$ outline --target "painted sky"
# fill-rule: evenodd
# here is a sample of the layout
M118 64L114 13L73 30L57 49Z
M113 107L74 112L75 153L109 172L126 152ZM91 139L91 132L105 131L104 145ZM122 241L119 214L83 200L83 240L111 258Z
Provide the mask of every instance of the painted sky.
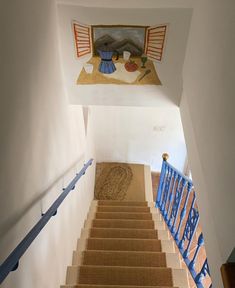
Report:
M116 40L130 39L131 40L135 43L141 48L144 49L145 39L145 27L93 27L93 36L94 42L101 37L108 34L109 35Z

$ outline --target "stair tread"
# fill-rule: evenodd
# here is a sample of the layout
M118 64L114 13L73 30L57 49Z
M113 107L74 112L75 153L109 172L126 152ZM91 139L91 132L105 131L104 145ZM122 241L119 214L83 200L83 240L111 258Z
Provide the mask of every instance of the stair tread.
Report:
M96 205L86 223L85 226L84 242L79 246L73 257L73 266L69 266L69 275L74 275L69 285L60 286L63 288L177 288L179 282L173 282L174 269L167 267L167 261L173 257L162 251L162 245L165 252L169 250L164 247L169 244L163 243L158 238L162 239L163 235L154 228L162 229L161 221L158 216L152 213L152 204L145 201L134 201L98 200Z
M120 230L127 231L131 230L136 231L142 231L146 232L151 231L157 231L153 228L151 228L147 229L149 228L144 229L138 228L139 229L135 228L131 228L133 229L122 227L124 228L115 228L99 227L92 227L88 229L91 230L95 230L99 231L100 230L104 230L108 231L109 230L113 230L117 231Z
M96 219L92 220L93 222L94 223L103 223L107 222L108 223L112 222L115 223L119 222L126 223L130 222L131 223L141 223L145 224L150 223L154 223L154 220L150 219Z
M148 220L124 219L110 219L112 220L106 219L94 219L92 222L92 227L99 227L122 228L126 227L127 228L136 228L149 229L154 228L154 221L152 220Z
M117 212L113 211L114 212L109 211L111 212L96 212L95 217L96 215L96 220L97 218L98 220L97 216L116 216L114 217L119 216L122 218L114 218L117 219L123 219L122 217L126 216L127 218L127 216L132 217L136 216L139 217L149 217L151 218L146 220L151 220L152 218L152 213L150 212L145 212L141 213L135 212L129 212L121 211ZM132 218L131 218L131 219L135 220ZM129 219L128 217L127 219Z
M126 219L119 218L115 219L94 219L93 221L99 220L100 221L146 221L153 222L153 220L151 219Z
M97 238L99 237L95 238L95 237L90 238L91 237L87 238L87 241L91 241L96 240L100 241L100 240L108 242L115 241L126 241L124 242L131 241L132 243L135 242L145 242L145 244L148 240L148 243L155 241L153 242L161 242L161 240L157 239L147 239L131 238Z
M138 231L142 231L146 232L151 231L157 231L153 228L146 229L132 228L133 229L122 227L124 228L114 228L98 227L92 227L88 229L91 230L107 230L105 231L111 230L115 230L115 231L119 230L130 231L128 230Z
M114 211L107 211L109 212L103 211L97 211L97 213L101 213L114 214L118 213L123 214L135 214L139 215L139 213L137 212L129 211L131 212L126 211L122 211L118 212ZM149 212L144 212L140 214L152 214L152 213L148 211Z
M122 211L123 209L123 212L134 211L141 213L150 212L150 207L146 206L119 206L101 205L102 206L97 206L97 211L99 212L103 212L101 211L106 210L106 212Z
M113 238L96 238L94 237L90 238L90 237L86 240L97 240L95 239L100 240L107 241L112 240L123 241L121 240L125 241L129 241L129 240L133 242L134 241L146 241L144 242L148 241L151 242L149 241L161 242L161 240L157 239L143 239L133 238L135 239L131 238L115 238L117 237Z
M135 205L137 206L133 205L130 206L126 205L117 205L119 204L115 205L107 205L110 203L107 203L103 205L97 205L97 207L101 207L103 208L107 207L111 207L115 209L116 208L120 208L118 207L125 208L142 208L140 209L144 208L143 210L147 209L145 208L150 208L149 206L141 205Z
M112 250L104 250L106 251L100 250L85 250L81 253L85 253L89 252L87 253L97 252L110 254L108 253L120 254L118 253L123 254L121 253L125 254L129 254L127 253L133 254L137 254L141 255L141 254L145 255L150 254L152 255L153 254L155 255L166 254L166 252L158 251L134 251Z
M98 206L102 206L106 204L106 205L109 204L111 206L119 206L117 205L122 206L148 206L148 202L146 201L122 201L112 200L114 201L110 200L98 200Z
M166 254L162 252L136 251L128 251L106 250L102 251L98 250L85 250L83 253L83 260L82 265L97 265L108 266L106 265L113 266L126 266L147 267L166 267Z
M105 285L87 284L81 284L77 285L64 285L60 287L65 288L97 288L176 288L178 287L168 286L137 286L133 285L129 286L123 285Z
M86 266L82 265L78 267L79 271L79 284L99 284L112 285L116 284L123 285L148 285L152 286L157 285L173 286L172 277L172 269L165 267L140 267L118 266Z
M113 270L128 270L137 271L135 270L144 271L142 270L147 271L151 270L154 271L167 271L171 272L172 270L172 268L166 267L144 267L126 266L120 266L122 265L116 266L111 266L101 265L103 266L97 265L86 265L80 264L82 265L76 266L80 269L82 268L87 269L91 269L93 268L99 270L108 270L106 269Z
M158 232L154 229L137 229L131 228L133 229L127 228L102 228L92 227L91 229L90 227L89 237L92 238L129 238L148 239L157 239L158 237Z
M87 241L87 250L111 250L132 251L161 251L161 241L157 239L147 239L125 238L88 238Z

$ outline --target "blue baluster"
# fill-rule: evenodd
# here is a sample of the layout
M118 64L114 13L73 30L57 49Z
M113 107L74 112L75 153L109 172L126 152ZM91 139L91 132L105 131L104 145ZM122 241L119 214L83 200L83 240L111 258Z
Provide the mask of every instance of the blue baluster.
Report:
M199 272L195 278L195 282L197 286L197 287L201 287L203 288L204 286L203 287L202 282L206 275L209 275L210 277L210 273L208 264L207 259L205 260L200 272Z
M196 199L195 192L194 193L194 194L190 210L188 216L183 235L181 240L179 243L179 248L183 250L184 242L187 238L188 242L188 244L183 254L183 258L186 259L188 256L191 244L199 221L199 214L196 208L194 208L195 200Z
M166 220L167 212L167 203L169 206L168 200L169 202L169 196L172 184L173 174L173 170L171 167L170 170L169 180L167 184L166 190L167 190L166 196L166 200L165 202L163 215L165 220Z
M176 242L177 241L179 240L179 236L182 223L184 218L186 214L186 209L188 201L189 196L193 185L191 184L193 183L188 182L187 188L187 192L183 208L182 209L180 216L180 220L177 231L174 238L175 238ZM187 183L186 180L183 184L183 192Z
M175 190L175 186L177 178L177 173L178 172L174 171L173 176L174 181L173 184L169 197L169 202L167 212L166 218L166 222L168 223L170 216L170 209L173 199Z
M161 207L161 211L164 217L165 211L165 209L168 198L168 194L171 180L172 174L172 167L171 169L168 165L167 168L167 175L165 179L165 184L163 194L163 199Z
M195 270L195 265L200 249L200 248L204 243L202 232L197 240L197 245L192 261L188 257L193 239L199 222L199 211L194 207L196 199L195 191L193 189L193 184L191 180L186 177L180 172L168 163L167 162L168 154L166 159L163 158L162 169L160 177L160 183L158 189L157 203L162 215L166 222L172 235L174 238L194 280L196 281L197 288L204 288L202 281L206 274L210 275L207 259L198 275ZM193 196L193 197L181 240L179 241L183 223L188 210L188 200L193 190ZM182 209L180 208L184 193L186 193ZM187 239L187 245L185 249L184 245ZM180 212L179 221L178 220L178 215ZM175 226L178 222L178 227ZM212 288L212 283L209 287Z
M203 234L201 233L198 239L197 246L196 251L195 249L195 253L193 257L193 258L189 264L188 268L189 268L190 271L194 271L194 269L196 261L197 255L198 257L198 253L200 249L200 248L204 243L204 241Z
M181 178L181 186L180 184L179 188L177 192L177 197L174 199L176 199L175 204L175 212L173 224L171 230L172 235L174 236L176 232L175 229L175 227L178 216L179 211L182 198L183 194L183 190L186 184L186 180L183 178Z
M177 181L177 186L176 191L174 197L173 205L172 206L171 215L167 224L170 229L170 232L173 226L174 220L174 219L176 216L177 211L177 207L180 195L180 189L182 178L182 176L178 174Z
M159 189L160 193L158 207L160 208L162 204L163 198L163 193L165 185L165 180L167 176L167 164L165 161L164 166L164 170L162 174L162 180L160 184L159 185Z
M160 207L160 211L162 212L163 215L164 210L164 206L166 199L167 193L167 189L169 181L169 178L170 168L166 163L165 172L165 178L163 183L162 192L162 199Z
M166 173L167 160L169 156L168 155L167 153L164 153L162 156L163 159L161 171L159 184L158 189L156 202L156 206L159 207L160 207L161 203L162 195L164 184L165 177Z

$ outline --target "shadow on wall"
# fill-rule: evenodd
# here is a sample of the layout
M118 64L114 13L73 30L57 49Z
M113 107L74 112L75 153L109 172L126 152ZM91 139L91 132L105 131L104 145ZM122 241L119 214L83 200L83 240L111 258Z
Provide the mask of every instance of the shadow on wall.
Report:
M43 191L26 205L23 207L16 213L10 217L3 223L1 224L0 229L0 239L10 231L27 213L40 201L47 195L48 195L54 186L60 181L79 163L84 159L84 154L82 154L66 171L56 179ZM42 203L40 203L41 209L41 215L44 211L43 210Z

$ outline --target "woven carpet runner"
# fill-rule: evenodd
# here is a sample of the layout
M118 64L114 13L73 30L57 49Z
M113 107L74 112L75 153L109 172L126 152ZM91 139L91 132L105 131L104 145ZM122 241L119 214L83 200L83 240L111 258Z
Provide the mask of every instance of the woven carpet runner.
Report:
M151 212L147 202L132 202L110 201L99 200L97 206L95 215L90 227L85 250L81 252L81 263L78 268L79 274L76 284L63 286L69 288L123 288L164 288L173 287L172 270L171 268L166 267L166 254L162 252L161 242L158 238L158 232L155 230Z

